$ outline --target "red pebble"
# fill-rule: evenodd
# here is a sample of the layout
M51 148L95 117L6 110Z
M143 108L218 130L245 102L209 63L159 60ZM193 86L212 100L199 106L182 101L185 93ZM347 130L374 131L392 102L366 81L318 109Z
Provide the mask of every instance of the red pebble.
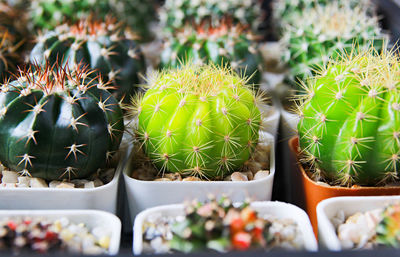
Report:
M234 218L231 222L230 226L231 232L231 233L235 234L233 233L239 232L244 230L245 224L241 218L239 216L238 218Z
M57 238L57 234L51 231L47 231L45 236L45 240L46 240L50 241L55 239Z
M15 230L17 228L17 224L13 221L9 221L8 220L7 225L11 230Z
M251 245L251 236L249 233L243 232L239 232L235 234L234 233L232 240L232 242L234 249L245 251L243 250L248 250Z

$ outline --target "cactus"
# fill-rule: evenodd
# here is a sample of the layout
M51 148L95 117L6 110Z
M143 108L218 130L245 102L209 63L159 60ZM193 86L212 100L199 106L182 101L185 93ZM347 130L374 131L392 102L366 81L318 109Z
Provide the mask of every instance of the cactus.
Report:
M222 197L219 201L212 197L209 202L203 203L195 201L185 206L185 218L182 222L176 223L172 226L173 237L170 243L171 249L186 253L209 249L221 252L226 252L232 250L248 250L251 246L265 247L267 243L268 231L265 220L259 218L256 212L250 207L247 201L236 208L228 198Z
M150 81L150 87L142 98L134 102L133 113L138 116L138 128L136 133L143 144L145 153L162 172L177 172L199 177L216 178L221 178L239 168L248 160L258 140L258 132L260 124L260 112L255 103L261 98L255 96L251 89L246 86L246 81L228 68L221 68L212 64L206 65L196 65L189 63L178 68L163 71Z
M390 205L386 208L382 214L382 219L379 223L376 228L376 240L378 244L399 248L400 246L400 203Z
M360 49L367 48L373 39L376 47L382 46L382 40L385 38L380 29L376 16L369 16L363 7L357 6L353 8L348 4L340 4L333 2L324 6L319 6L308 10L305 14L307 18L296 19L296 23L286 28L282 41L288 50L283 52L283 60L288 63L289 70L289 82L298 82L314 74L314 70L318 69L327 64L330 58L336 58L338 54L343 51L350 52L354 41L358 44Z
M344 55L331 62L313 79L309 79L305 86L306 95L300 96L304 101L299 108L300 121L298 125L298 130L303 157L303 161L309 164L317 177L321 176L331 184L342 185L379 185L397 178L400 170L400 96L399 89L400 67L397 57L393 51L378 52L372 47L364 51L354 51L348 55Z
M181 31L177 32L174 36L168 37L165 41L165 45L161 57L161 68L166 67L176 67L180 65L181 61L186 58L191 59L194 63L211 62L218 65L227 64L240 74L250 78L249 82L255 84L260 83L262 69L260 56L254 36L239 26L233 26L229 23L224 23L214 28L212 27L198 26L195 30L191 27L187 26Z
M30 17L35 27L41 29L53 29L57 26L65 22L76 22L81 19L90 17L92 15L104 19L106 15L111 14L118 18L125 23L138 34L142 37L147 37L151 34L149 30L149 23L155 19L155 13L153 5L153 1L148 0L144 1L138 0L70 0L66 1L58 0L32 0L30 8Z
M103 168L118 149L124 128L122 113L117 101L107 90L108 84L98 78L94 79L90 77L91 71L84 67L80 66L73 72L61 67L51 67L48 62L45 66L36 66L22 70L15 76L15 80L2 84L0 95L0 159L1 163L8 168L19 172L23 175L28 175L49 180L64 179L85 178L96 172L99 168Z
M70 26L66 24L60 25L54 30L39 36L37 42L30 55L31 63L37 63L44 64L48 60L53 64L63 58L64 65L68 60L70 70L74 68L80 62L88 64L91 69L97 69L106 80L112 81L113 87L117 90L111 90L118 101L126 95L125 99L127 99L136 92L140 74L145 72L145 67L144 58L139 46L127 29L110 17L103 21L99 21L88 19L84 19L75 24Z
M256 30L260 22L260 13L261 7L259 1L255 0L245 0L241 1L233 0L218 1L214 0L166 0L164 5L159 12L161 26L172 32L177 29L181 29L185 24L194 25L198 25L204 22L208 22L213 26L218 26L220 21L226 18L232 19L235 24L239 23Z

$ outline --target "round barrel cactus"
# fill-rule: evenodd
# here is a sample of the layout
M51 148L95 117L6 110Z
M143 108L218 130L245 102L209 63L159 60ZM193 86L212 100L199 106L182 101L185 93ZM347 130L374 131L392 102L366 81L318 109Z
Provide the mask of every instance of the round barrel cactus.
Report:
M58 26L54 31L49 31L37 38L37 42L30 55L30 62L43 64L48 61L52 64L62 61L64 65L68 62L70 70L74 69L81 62L88 65L91 69L95 69L107 80L111 81L114 88L110 89L118 100L124 97L127 99L136 92L140 74L145 72L145 63L144 58L139 46L127 29L116 23L114 19L109 17L104 21L99 21L88 19L83 19L77 23L70 26L66 24Z
M237 72L249 78L249 82L255 84L260 83L261 77L261 59L257 44L253 35L239 26L234 26L228 23L224 23L219 26L213 27L198 26L195 30L191 27L187 26L183 30L178 32L173 36L166 38L164 49L161 56L161 68L170 67L176 67L180 65L185 58L189 59L195 63L206 63L210 62L219 65L228 65Z
M345 185L376 185L398 178L400 167L400 66L396 56L393 52L377 54L372 49L358 54L353 54L347 57L345 56L333 61L314 79L310 79L305 86L306 92L305 101L299 108L300 119L298 130L303 158L319 176L320 175L332 184Z
M154 1L150 0L144 1L140 0L70 0L66 1L60 0L32 0L30 3L29 14L34 26L40 29L53 29L57 26L65 22L76 22L81 19L93 16L104 19L109 13L119 18L119 20L124 22L132 29L142 37L148 37L151 33L149 30L149 23L155 20Z
M330 58L334 59L343 52L350 52L354 43L358 44L357 49L365 49L373 42L376 47L382 46L382 42L385 37L381 31L377 17L368 15L367 11L364 7L358 6L353 7L349 4L340 4L333 2L324 6L317 6L308 10L303 14L307 17L306 19L298 17L292 26L288 26L284 33L282 43L287 47L287 51L283 51L283 60L288 64L289 70L289 81L295 84L300 80L304 80L308 77L314 75L315 71L326 65Z
M157 75L150 85L149 89L141 99L136 102L138 121L137 133L147 155L162 172L177 172L194 176L212 178L222 177L241 167L244 162L248 160L258 140L258 132L260 124L260 112L255 103L257 99L251 89L246 86L245 79L228 69L210 65L199 65L187 64L179 68L167 70Z
M55 70L49 64L20 71L13 81L1 85L0 101L0 162L11 170L19 171L23 175L28 175L49 180L64 179L85 178L96 172L99 168L103 168L119 147L124 127L123 122L123 115L117 101L107 90L107 84L89 76L92 71L80 66L74 71L69 71L60 68Z
M244 0L240 1L234 0L214 1L204 0L166 0L164 6L159 10L160 21L163 27L172 32L183 27L185 24L194 25L198 25L205 21L214 26L219 25L219 22L226 18L232 19L235 24L239 23L252 28L256 30L260 22L261 15L260 14L261 6L259 0Z

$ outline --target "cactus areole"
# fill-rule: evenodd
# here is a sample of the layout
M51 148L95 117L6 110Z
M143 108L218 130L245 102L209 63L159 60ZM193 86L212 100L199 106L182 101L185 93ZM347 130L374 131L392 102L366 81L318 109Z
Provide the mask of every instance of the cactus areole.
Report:
M306 87L308 97L300 108L301 119L298 126L300 145L306 161L311 164L315 171L319 172L331 182L338 185L378 185L398 178L400 167L400 96L399 89L400 67L397 57L391 52L384 52L379 55L370 50L358 55L351 55L332 62L314 80L309 80Z
M123 127L122 112L117 101L107 90L107 84L98 79L89 78L90 72L85 68L80 66L73 72L63 69L55 69L47 64L46 66L39 66L23 71L16 75L15 80L2 85L0 95L0 157L0 161L8 168L19 172L23 175L29 175L49 180L60 179L86 178L106 165L106 161L118 150L122 135Z
M260 112L255 104L256 98L252 90L246 86L246 81L238 75L230 70L210 65L197 65L187 64L179 68L165 71L157 75L146 93L140 101L136 103L137 107L139 124L137 133L144 146L144 150L148 156L161 171L177 172L202 177L213 178L220 178L241 167L244 162L248 160L258 140L258 132L260 124Z

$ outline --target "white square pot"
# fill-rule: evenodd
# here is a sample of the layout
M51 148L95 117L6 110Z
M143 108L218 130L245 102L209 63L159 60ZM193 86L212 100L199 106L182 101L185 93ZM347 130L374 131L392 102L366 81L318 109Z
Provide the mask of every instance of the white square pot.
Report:
M89 210L0 210L0 219L8 217L41 217L51 219L56 219L64 217L68 218L68 220L76 224L83 223L90 229L100 226L106 231L110 234L110 243L108 251L109 255L114 255L118 254L120 244L121 224L120 220L115 215L103 211Z
M93 188L0 188L0 210L11 209L31 209L35 210L52 209L93 209L107 211L115 214L116 210L118 182L123 164L123 158L116 169L113 179L108 184Z
M335 228L331 221L336 216L339 211L343 211L346 218L358 212L365 212L384 207L391 203L398 202L400 201L400 196L360 196L358 197L336 197L321 201L317 206L318 232L319 241L321 248L328 249L332 251L338 251L342 250L341 244L336 232Z
M251 206L261 217L266 214L270 214L276 217L284 219L289 218L295 221L299 228L302 234L306 251L318 251L318 246L311 225L307 215L303 210L296 206L281 202L263 201L261 202L252 202ZM148 216L155 213L161 213L162 216L173 216L184 215L184 204L174 204L172 205L166 205L154 207L143 211L137 215L134 224L134 228L133 251L134 255L141 255L143 248L143 225Z
M168 181L146 181L135 179L129 176L132 171L132 161L127 161L123 172L123 176L129 205L130 215L132 223L135 215L144 210L151 207L168 204L174 204L181 203L189 199L197 199L200 201L206 200L208 195L212 194L216 196L227 195L235 202L240 202L248 198L259 201L270 200L272 193L273 182L275 171L275 161L274 138L271 134L264 133L266 140L271 144L270 159L270 174L266 177L258 180L246 181Z

